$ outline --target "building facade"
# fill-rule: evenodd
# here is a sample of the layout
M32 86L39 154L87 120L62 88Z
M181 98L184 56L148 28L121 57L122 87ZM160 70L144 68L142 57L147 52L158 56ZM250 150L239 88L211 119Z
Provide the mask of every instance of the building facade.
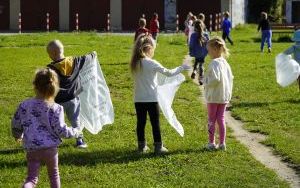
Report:
M179 27L183 30L183 24L187 14L191 12L195 14L203 13L207 16L206 24L209 24L209 15L214 15L221 12L230 11L233 25L242 24L246 22L246 14L247 0L158 0L81 0L0 0L0 30L18 30L19 26L19 13L21 13L22 25L22 30L26 30L30 31L35 30L44 31L47 27L46 16L49 12L49 30L72 31L76 29L76 14L78 14L78 25L80 30L91 30L106 31L108 25L107 21L109 15L109 26L112 31L131 30L136 29L139 18L143 16L149 21L154 12L158 13L161 28L167 30L176 30L177 13L179 20Z
M286 19L287 23L300 23L300 0L286 0Z

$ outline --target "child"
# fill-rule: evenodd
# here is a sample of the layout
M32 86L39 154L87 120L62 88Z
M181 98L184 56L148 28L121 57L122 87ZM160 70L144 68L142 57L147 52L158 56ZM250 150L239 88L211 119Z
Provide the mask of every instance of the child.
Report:
M295 61L297 61L300 66L300 30L297 30L297 32L296 30L292 39L295 43L295 44L291 46L291 47L284 51L284 53L288 55L293 54ZM298 78L298 82L299 88L300 90L300 75Z
M156 13L154 13L152 18L150 22L150 31L153 38L153 39L157 41L157 36L159 32L159 27L158 14Z
M203 66L207 52L206 46L208 39L209 41L209 37L204 31L204 26L202 21L198 20L197 19L194 23L194 29L195 31L191 36L189 47L190 49L190 55L193 57L195 57L195 61L193 71L191 75L192 80L193 79L195 78L195 74L197 67L198 63L199 65L199 84L202 85L203 85Z
M194 34L194 23L196 20L197 19L196 16L192 16L189 22L188 29L189 33L188 34L188 46L190 42L190 39L193 32Z
M134 40L135 42L137 38L140 34L146 33L149 33L149 31L146 27L146 19L142 18L140 18L139 21L139 28L136 30Z
M232 46L233 44L233 42L230 36L231 26L232 28L231 23L231 21L229 19L229 12L226 12L222 15L224 15L224 19L222 23L222 32L223 30L222 37L225 42L226 37Z
M268 53L271 53L272 41L271 42L272 34L271 28L270 26L270 22L269 24L267 13L263 12L261 14L261 20L258 26L258 32L261 28L262 35L261 46L261 51L262 53L264 48L264 44L267 40L268 48Z
M186 20L184 22L185 29L184 32L187 37L189 32L189 27L188 27L190 23L190 20L193 15L190 11L187 15Z
M203 28L204 32L206 32L207 34L208 31L205 24L205 15L202 13L201 12L198 16L198 18L201 22L202 21Z
M145 34L141 34L137 39L134 46L130 67L134 77L134 98L135 106L137 117L137 124L138 152L143 153L147 152L149 148L146 143L145 136L145 128L147 116L147 112L149 114L152 127L152 131L154 140L155 153L158 154L168 152L168 151L163 145L161 137L159 115L159 108L157 96L157 74L159 73L163 74L167 76L173 76L178 74L184 70L188 69L190 67L187 65L183 65L171 70L166 69L159 63L153 59L155 48L155 42L150 35Z
M63 106L66 113L67 117L70 121L73 128L79 128L80 101L78 96L82 89L79 78L79 73L83 65L88 59L92 59L95 55L94 53L89 54L85 56L77 57L64 57L64 48L62 43L58 40L52 40L47 46L47 50L49 57L54 61L46 66L52 69L58 74L60 82L60 90L55 98L55 102L56 102ZM87 144L83 141L83 135L76 139L76 146L79 148L87 148Z
M64 120L64 112L62 106L54 102L54 99L59 89L59 83L57 75L53 70L48 68L37 71L33 83L36 97L23 101L19 106L12 120L12 134L17 141L23 140L23 145L26 151L28 175L24 184L23 187L35 187L38 181L39 168L42 161L46 164L51 185L51 187L60 187L60 179L58 165L58 155L57 148L61 141L61 137L69 138L78 136L78 130L76 129L67 127Z
M230 67L225 58L229 55L228 50L225 45L225 41L218 37L216 37L208 41L208 53L212 60L205 75L204 81L205 95L205 99L207 103L208 115L208 125L209 143L207 147L210 150L215 150L216 148L214 133L215 133L215 122L217 121L219 128L219 149L226 150L225 138L226 136L226 130L224 117L226 105L230 101L232 93L233 81L233 76Z

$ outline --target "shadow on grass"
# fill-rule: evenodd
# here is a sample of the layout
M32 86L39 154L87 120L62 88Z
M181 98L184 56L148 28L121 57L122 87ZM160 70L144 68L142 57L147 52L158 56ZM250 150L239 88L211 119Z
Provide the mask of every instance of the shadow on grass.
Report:
M65 153L59 153L59 164L62 165L88 166L94 166L98 164L108 163L115 164L124 164L141 160L145 159L158 158L163 158L172 155L181 154L198 153L211 152L203 148L198 149L194 149L169 151L171 152L164 154L159 155L152 153L140 154L133 150L101 150L91 151L85 150L79 151L77 150L73 152ZM25 158L19 161L0 161L0 169L5 169L9 168L11 169L21 167L26 167L26 162ZM20 152L20 150L14 151L12 150L10 154L14 152Z
M262 107L266 107L272 105L283 103L300 104L300 100L294 99L289 99L284 101L270 102L242 102L232 105L234 106L227 107L227 110L232 110L234 108L251 108Z
M89 166L93 166L100 163L101 163L124 164L141 160L148 159L166 157L172 155L180 154L193 153L201 153L208 152L208 151L204 149L201 149L197 150L179 150L171 151L166 154L159 155L149 152L151 153L141 154L137 153L136 150L102 150L87 152L66 153L62 154L59 156L60 164L63 165Z

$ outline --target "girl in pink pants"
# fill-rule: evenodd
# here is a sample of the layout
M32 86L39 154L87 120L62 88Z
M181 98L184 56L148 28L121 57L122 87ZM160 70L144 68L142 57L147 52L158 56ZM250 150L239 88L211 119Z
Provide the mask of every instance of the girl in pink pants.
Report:
M223 39L219 37L215 37L208 41L207 50L208 48L208 53L212 60L209 65L204 77L204 91L205 99L207 103L208 115L208 128L209 142L207 146L208 150L213 150L217 149L226 150L226 145L225 141L226 133L226 129L224 116L226 107L226 104L230 101L232 94L233 80L233 76L230 67L225 58L229 55L228 50ZM215 125L217 121L219 128L219 148L215 142Z
M58 164L58 155L57 148L61 141L60 137L68 138L80 136L80 131L75 128L70 128L66 126L64 119L64 111L62 106L54 102L54 99L59 89L59 83L57 75L53 70L48 68L37 71L33 83L36 96L33 98L27 99L20 104L12 120L12 134L17 141L22 141L25 151L26 149L27 167L28 172L27 177L23 185L24 188L31 188L37 186L39 171L41 163L45 163L47 167L51 188L60 188L60 180Z

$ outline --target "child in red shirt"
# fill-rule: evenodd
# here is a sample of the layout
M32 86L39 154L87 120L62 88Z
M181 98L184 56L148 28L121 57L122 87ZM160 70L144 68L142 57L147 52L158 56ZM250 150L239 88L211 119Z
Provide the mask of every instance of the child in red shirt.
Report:
M140 18L139 21L139 28L136 30L135 35L134 41L136 41L136 40L140 34L146 33L145 34L149 33L149 31L146 27L146 19L142 18Z
M158 14L156 13L154 13L150 22L150 32L154 40L157 40L157 36L159 32L159 27Z

